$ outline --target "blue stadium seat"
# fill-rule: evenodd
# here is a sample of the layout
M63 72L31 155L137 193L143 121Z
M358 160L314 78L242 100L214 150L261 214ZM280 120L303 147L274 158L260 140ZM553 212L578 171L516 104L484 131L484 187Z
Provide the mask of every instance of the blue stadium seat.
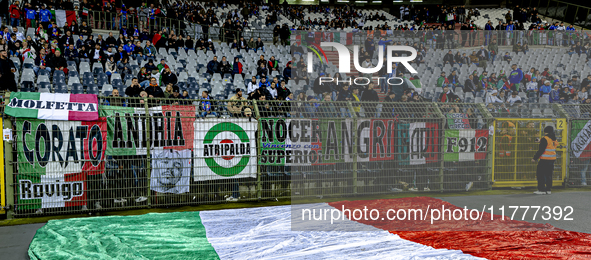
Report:
M68 73L68 77L79 77L79 73L77 71L73 71L71 69Z
M84 89L82 85L78 83L71 85L71 93L74 94L82 94L84 93Z
M83 75L83 83L84 85L93 84L94 82L94 75L90 72L85 72Z
M21 82L21 87L20 91L23 92L33 92L35 91L33 82L27 81L22 83Z
M87 94L93 94L97 95L99 94L99 90L95 88L96 89L90 89L90 88L86 90Z
M85 85L85 89L86 91L91 90L96 90L98 93L99 89L97 85L98 84L88 84L90 85Z
M51 91L51 83L49 82L41 82L38 84L38 88L41 89L47 89Z
M114 85L123 85L123 83L121 79L112 79L112 80L111 84Z
M75 61L67 61L67 66L70 67L70 66L77 67L77 65Z
M57 93L68 93L68 89L66 84L58 84L54 86L54 92Z
M49 72L47 70L41 69L38 71L38 75L36 76L48 76L49 74Z

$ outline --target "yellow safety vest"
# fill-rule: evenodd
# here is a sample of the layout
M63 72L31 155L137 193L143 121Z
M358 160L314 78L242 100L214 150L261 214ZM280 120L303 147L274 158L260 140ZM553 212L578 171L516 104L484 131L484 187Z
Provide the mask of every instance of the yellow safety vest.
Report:
M544 136L548 144L544 152L541 156L540 159L545 160L556 160L556 149L558 145L558 142L553 140L547 136Z

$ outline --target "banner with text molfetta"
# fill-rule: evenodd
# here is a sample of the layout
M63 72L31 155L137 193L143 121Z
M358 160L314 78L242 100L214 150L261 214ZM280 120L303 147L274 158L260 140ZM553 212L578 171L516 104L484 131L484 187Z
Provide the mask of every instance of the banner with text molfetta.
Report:
M484 130L462 129L460 130L445 130L445 135L443 148L445 152L444 155L444 161L450 161L457 162L481 160L485 160L488 146L488 142L489 130Z
M18 118L16 122L17 136L17 159L18 163L17 188L17 196L18 204L21 209L53 208L85 205L86 193L86 179L87 175L103 174L107 135L107 126L105 117L95 121L63 121L32 119L24 119Z
M46 93L24 92L12 92L10 98L10 100L5 109L6 114L18 118L31 118L51 120L82 121L93 121L98 120L98 100L96 95L90 94L58 94Z
M439 158L440 128L438 123L424 122L416 122L412 123L399 123L397 127L397 138L398 160L401 165L419 165L436 162Z
M257 169L257 154L255 133L257 129L257 121L245 119L235 119L226 121L195 120L194 125L195 131L193 164L195 181L220 180L220 179L256 177Z

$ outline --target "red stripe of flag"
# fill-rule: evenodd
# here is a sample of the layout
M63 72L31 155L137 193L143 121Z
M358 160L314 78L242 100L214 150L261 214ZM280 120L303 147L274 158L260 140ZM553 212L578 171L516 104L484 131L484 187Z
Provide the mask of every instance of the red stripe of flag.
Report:
M93 103L94 105L95 111L91 112L78 112L70 111L68 121L93 121L98 120L98 100L97 95L91 94L70 94L70 102L89 103Z

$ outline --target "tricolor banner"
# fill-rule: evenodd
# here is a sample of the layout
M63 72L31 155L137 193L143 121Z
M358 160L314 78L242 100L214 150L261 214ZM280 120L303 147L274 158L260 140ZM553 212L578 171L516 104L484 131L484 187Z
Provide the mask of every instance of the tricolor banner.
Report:
M149 147L151 159L151 167L150 184L151 190L161 193L170 193L179 194L189 192L189 187L191 168L191 154L193 147L195 112L195 106L161 106L149 108L147 117L145 108L135 108L110 106L101 108L100 114L107 118L108 130L108 141L106 147L107 155L112 156L124 163L132 158L141 162L146 156Z
M5 111L7 115L19 118L34 118L52 120L83 121L94 121L98 120L98 100L96 95L90 94L57 94L45 93L23 92L13 92L10 97L10 101L6 106Z
M334 42L336 42L340 43L344 45L349 45L353 44L353 34L351 33L339 32L335 32L333 38Z
M462 130L446 130L445 133L444 147L445 151L444 156L444 161L460 162L464 161L485 160L488 143L488 130L460 129Z
M30 209L64 207L86 205L86 183L87 175L95 175L104 173L104 165L107 131L106 119L101 118L101 120L93 121L61 121L30 119L16 119L17 141L18 164L19 172L17 179L17 201L22 209Z
M67 24L71 24L72 21L76 21L76 13L75 11L55 10L55 14L56 23L58 27L63 27Z
M439 123L423 122L415 122L417 123L403 124L399 124L399 131L407 132L402 134L403 142L407 142L399 148L406 148L409 155L402 158L400 164L405 165L419 165L437 162L439 154ZM406 138L404 137L406 133Z
M576 158L591 158L591 121L573 120L571 128L571 140L573 140L571 143L571 148Z

